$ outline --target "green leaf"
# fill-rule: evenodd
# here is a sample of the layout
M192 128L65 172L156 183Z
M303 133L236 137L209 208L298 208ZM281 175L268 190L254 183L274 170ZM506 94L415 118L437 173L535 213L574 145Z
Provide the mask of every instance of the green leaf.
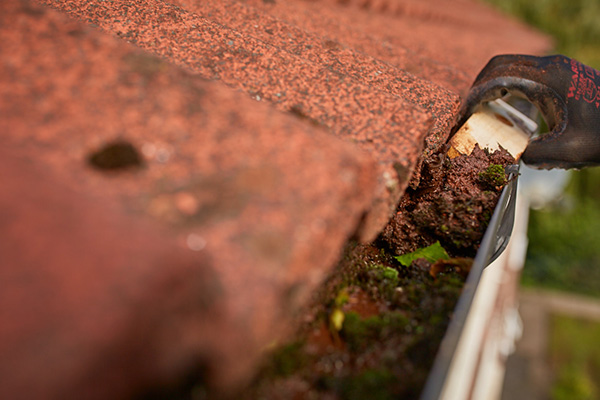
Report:
M405 267L409 267L413 261L418 259L425 258L428 262L433 263L441 259L445 259L445 260L450 258L445 250L438 241L433 244L427 247L418 249L414 252L395 257L396 260Z

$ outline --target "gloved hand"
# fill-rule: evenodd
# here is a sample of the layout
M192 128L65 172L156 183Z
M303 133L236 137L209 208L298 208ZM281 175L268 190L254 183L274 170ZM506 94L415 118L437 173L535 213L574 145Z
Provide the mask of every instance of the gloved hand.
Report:
M508 93L525 98L536 105L548 124L550 132L530 141L522 157L524 163L543 168L578 168L600 164L600 72L562 55L543 57L520 55L501 55L491 59L476 79L461 112L463 121L470 116L478 104L502 97Z

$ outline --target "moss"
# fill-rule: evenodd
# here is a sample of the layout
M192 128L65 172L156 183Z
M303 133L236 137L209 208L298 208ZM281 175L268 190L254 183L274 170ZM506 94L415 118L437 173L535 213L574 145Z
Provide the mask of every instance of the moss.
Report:
M368 286L375 286L380 294L385 298L388 299L392 296L395 289L399 283L399 272L394 268L379 264L372 264L369 266L370 272L367 279L363 283L362 287L368 290Z
M486 170L479 173L479 180L485 185L492 188L499 188L503 187L506 183L506 175L505 170L503 166L498 164L491 164Z
M345 341L351 351L355 352L366 349L369 345L383 339L393 333L403 329L409 322L408 318L401 312L397 311L392 311L379 315L366 318L361 318L356 312L350 312L346 313L343 326L341 332L341 336Z
M345 317L341 333L350 350L356 352L366 347L375 334L371 329L372 328L369 323L361 319L361 318L356 312L348 312Z
M369 369L356 376L350 378L346 378L340 394L342 399L347 400L360 400L364 399L381 400L393 399L396 398L395 387L398 379L393 373L386 369Z
M266 369L267 375L275 377L286 377L291 375L304 366L307 362L307 357L304 351L304 341L297 341L277 348L271 355Z
M383 368L375 368L373 369L367 369L360 373L341 376L321 376L318 380L317 385L321 391L332 391L336 393L338 398L342 400L360 400L364 399L385 400L398 398L399 390L399 378L392 373L389 369Z
M398 282L398 272L396 269L388 267L384 267L383 271L382 272L382 278L389 281L393 284L397 284Z
M406 267L401 266L387 250L371 245L348 246L342 263L327 283L314 311L315 319L305 326L294 343L276 350L251 395L243 398L289 398L289 392L278 393L287 386L276 383L291 379L295 382L302 381L310 388L307 398L363 399L418 398L464 282L463 278L451 269L434 279L429 274L431 264L425 259L416 260ZM330 323L328 335L321 334L327 327L334 309L343 314L340 330L335 330ZM380 312L376 315L363 317L357 312ZM361 297L354 297L355 289L359 289Z
M341 290L340 290L334 300L334 303L336 307L340 307L347 303L349 300L348 290L345 288Z

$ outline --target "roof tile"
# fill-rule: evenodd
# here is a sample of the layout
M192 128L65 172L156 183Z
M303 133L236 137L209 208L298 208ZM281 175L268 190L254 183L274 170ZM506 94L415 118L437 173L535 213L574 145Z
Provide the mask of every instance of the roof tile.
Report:
M0 156L4 174L2 202L13 223L2 226L2 268L0 316L15 325L0 324L0 352L2 356L2 398L32 398L42 389L46 398L64 398L65 391L88 384L84 391L101 398L120 396L153 382L158 369L163 380L181 372L189 360L209 363L213 383L226 386L246 380L262 348L289 329L289 321L334 264L340 250L374 200L377 167L366 154L291 113L283 113L215 83L211 83L78 22L26 2L12 1L0 4L0 39L4 43L0 65L0 124L5 152L22 155L19 161ZM138 332L132 315L168 296L187 311L174 315L163 308L146 318L164 318L166 326L149 326L150 346L162 346L159 354L134 354L120 380L106 385L115 363L128 356L118 344ZM217 319L193 293L155 285L151 282L205 277L211 265L224 293ZM118 143L128 143L144 162L116 171L88 161L92 155L108 153L119 159ZM89 316L117 321L95 326L92 338L85 339ZM184 270L158 256L166 251L186 259ZM154 334L193 337L164 343ZM117 295L120 312L101 306ZM66 342L78 342L85 351L70 352ZM28 386L30 375L45 375L38 385ZM55 319L47 310L56 308L65 318ZM43 272L52 278L41 281L34 278ZM48 362L62 366L48 372ZM28 353L35 341L38 353ZM112 289L120 286L125 298ZM30 172L29 162L39 166Z
M148 0L135 2L123 1L96 4L88 1L50 1L46 2L81 19L95 24L141 47L190 69L206 78L219 80L235 88L240 88L258 101L267 100L282 110L294 110L326 126L336 135L357 144L370 153L381 163L388 179L380 178L380 198L388 203L385 207L373 209L374 219L380 222L370 231L378 232L399 200L400 190L389 193L384 182L390 179L399 181L395 186L403 190L407 183L406 176L396 178L395 164L401 164L403 170L411 171L419 156L424 138L430 125L430 116L414 102L414 98L426 99L419 92L433 93L431 86L401 72L399 80L393 69L350 50L339 53L333 50L337 45L301 35L292 36L297 29L289 28L288 37L295 42L306 39L310 44L323 43L322 48L316 47L306 54L294 54L285 47L285 43L273 36L272 44L245 34L248 23L243 12L228 12L227 16L205 10L207 17L165 2ZM276 21L266 15L254 13L254 23L275 29ZM222 2L212 2L211 7L218 10L223 7ZM362 66L366 76L352 71L358 66ZM445 110L446 124L453 113ZM401 98L401 94L409 94L413 101ZM243 31L239 31L228 26L230 22ZM321 58L309 56L320 52ZM325 59L325 48L330 55ZM432 103L437 107L445 103ZM454 97L453 106L458 104ZM376 79L366 79L370 75Z
M248 380L264 346L285 334L298 310L331 269L350 235L372 239L386 223L422 154L437 151L446 140L455 119L461 95L480 66L497 52L541 52L548 47L547 39L471 0L438 0L202 1L177 0L93 1L42 0L54 11L27 0L0 2L0 129L3 133L0 160L4 188L0 202L9 222L0 227L0 251L5 257L0 272L0 318L13 324L0 324L0 360L0 395L9 398L61 398L75 390L97 398L123 397L184 376L195 364L210 371L207 384L230 389ZM29 376L43 376L38 385L29 385ZM140 344L131 338L146 337Z

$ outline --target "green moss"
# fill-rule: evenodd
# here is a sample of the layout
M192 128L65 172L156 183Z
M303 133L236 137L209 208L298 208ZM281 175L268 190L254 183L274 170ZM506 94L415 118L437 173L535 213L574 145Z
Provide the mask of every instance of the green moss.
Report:
M364 399L381 400L394 399L396 394L394 388L398 379L393 373L386 369L369 369L356 376L346 378L340 394L342 399L347 400L360 400Z
M399 379L389 370L385 368L378 368L376 369L368 369L358 374L354 374L336 377L332 376L321 376L317 383L318 387L323 391L332 391L337 394L336 398L343 400L359 400L366 399L381 400L394 399L398 398L399 392Z
M441 274L435 280L430 276L427 264L424 260L403 268L389 251L370 245L362 245L358 249L348 248L348 254L328 285L316 318L299 337L296 341L275 351L261 375L260 383L266 391L251 398L274 398L267 389L275 382L282 382L286 379L302 380L323 397L343 399L372 399L417 398L426 378L464 282L462 278L453 271ZM321 328L328 324L330 337L335 345L320 349L324 354L307 353L306 349L313 345L312 337L305 334ZM354 311L347 311L354 306L353 295L359 287L361 295L359 305L363 301L378 308L357 308L357 310L380 309L389 310L367 318ZM254 388L258 393L262 388ZM335 311L336 318L331 319Z
M380 276L380 280L389 285L393 286L397 286L399 280L398 277L399 275L397 270L393 268L388 267L384 267L381 269Z
M266 370L268 375L276 377L286 377L291 375L299 369L306 365L307 361L306 355L304 352L304 342L298 341L283 346L276 349L271 356Z
M372 330L370 324L361 319L361 318L356 312L348 312L345 317L341 333L350 350L353 351L358 351L367 346L369 341L376 334Z
M341 337L344 339L350 350L355 352L363 350L376 341L381 340L393 333L403 329L409 322L408 318L401 312L397 311L393 311L370 317L362 319L356 312L346 312L343 326L341 332Z
M498 164L492 164L484 171L479 173L479 178L481 182L488 186L492 188L498 188L503 186L507 183L505 170L503 166Z
M338 293L335 299L334 300L334 304L336 307L340 307L347 303L349 301L349 297L348 292L346 288L342 288Z
M375 262L358 267L362 269L358 271L358 279L355 279L352 283L362 288L376 297L380 297L377 293L385 299L390 299L399 283L399 273L397 269Z

